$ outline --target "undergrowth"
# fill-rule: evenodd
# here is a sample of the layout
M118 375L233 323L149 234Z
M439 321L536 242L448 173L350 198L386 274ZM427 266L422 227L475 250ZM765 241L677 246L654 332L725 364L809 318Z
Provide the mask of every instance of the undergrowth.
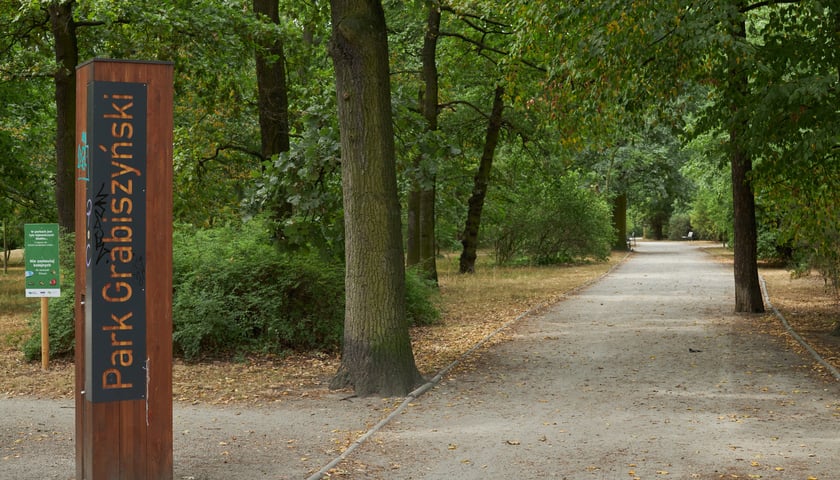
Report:
M227 226L210 229L176 228L173 241L173 349L176 355L191 361L207 358L239 356L250 353L284 353L290 351L337 351L342 341L344 317L344 271L342 262L331 261L315 253L281 252L273 244L263 225L254 220L242 226ZM72 356L74 348L74 281L73 238L71 234L61 239L62 296L49 300L50 320L50 352L53 357ZM433 301L436 290L410 270L406 275L407 316L412 325L435 323L440 317ZM39 315L33 314L30 321L33 334L22 348L29 361L40 359Z

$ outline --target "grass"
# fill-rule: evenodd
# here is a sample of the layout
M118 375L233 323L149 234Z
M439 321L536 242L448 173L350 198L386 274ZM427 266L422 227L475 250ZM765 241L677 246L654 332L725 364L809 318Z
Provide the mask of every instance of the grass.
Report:
M524 313L558 301L567 293L598 278L624 257L625 253L615 253L608 262L548 267L496 267L488 255L480 255L476 273L471 275L457 274L458 258L456 253L447 253L438 260L440 287L439 305L443 313L439 324L412 328L411 334L416 363L423 374L429 378L458 358L478 341ZM339 356L312 353L286 356L252 356L233 362L213 362L187 365L176 359L173 369L173 389L176 401L192 403L227 404L234 403L261 404L323 394L326 383L339 365ZM25 362L18 346L30 335L28 317L37 304L37 299L24 299L22 268L6 276L0 275L0 296L4 301L0 316L0 395L57 398L71 398L74 375L72 361L52 362L50 372L41 372L39 364ZM840 369L840 338L828 336L827 332L837 317L837 300L818 277L793 278L782 269L761 269L774 303L823 356ZM749 325L754 330L788 338L773 315L751 317ZM732 262L731 250L709 250L720 262ZM484 346L504 341L508 336L506 330ZM460 368L471 368L468 361ZM10 311L5 308L8 297Z
M3 350L13 348L19 348L29 335L28 316L39 306L39 299L25 297L24 269L22 257L19 251L15 251L5 272L0 271L0 346Z
M23 259L20 250L12 251L12 255L6 272L0 271L0 310L4 314L10 314L17 315L22 313L26 314L38 305L39 300L35 298L25 298L24 272Z
M439 259L440 296L438 300L443 314L439 324L413 328L411 332L416 363L423 374L430 377L459 357L478 341L528 310L558 300L566 293L599 277L625 255L618 252L607 262L549 267L495 267L487 254L479 257L476 275L457 274L458 254L446 254ZM282 358L274 356L252 356L236 362L213 362L187 365L176 359L173 369L173 389L176 400L184 402L220 404L235 403L267 403L295 397L316 395L324 392L326 382L338 367L338 355L313 354L293 354ZM0 317L0 396L72 397L73 370L71 361L53 361L49 372L40 372L40 364L25 363L18 345L29 336L29 304L37 308L37 299L29 299L36 301L28 304L24 301L16 313ZM23 276L15 274L19 280L3 284L3 290L14 296L17 290L23 298ZM489 344L505 340L501 335Z

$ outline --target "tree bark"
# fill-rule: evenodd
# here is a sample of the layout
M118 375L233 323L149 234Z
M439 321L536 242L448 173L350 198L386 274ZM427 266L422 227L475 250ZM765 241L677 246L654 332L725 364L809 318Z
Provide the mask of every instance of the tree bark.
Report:
M256 56L256 70L258 89L258 107L261 138L261 152L263 157L267 159L276 154L289 151L290 146L289 135L289 104L288 100L283 42L280 38L273 38L272 42L264 42L259 46ZM253 0L253 7L255 14L265 16L272 23L279 24L279 15L278 0Z
M341 365L330 387L337 388L352 386L358 395L405 395L422 380L414 361L409 335L409 325L406 317L404 263L402 247L399 203L397 193L395 152L391 108L387 37L384 14L380 0L331 0L332 32L330 51L335 68L339 126L341 139L346 261L346 299L344 340Z
M736 312L751 313L761 313L765 311L758 277L757 258L757 231L755 213L755 200L750 179L752 163L749 153L744 145L747 126L742 109L749 92L748 78L743 62L732 58L729 69L729 98L732 117L729 134L734 216L734 272ZM740 18L733 25L733 35L737 41L746 41L746 25L744 19Z
M73 1L60 2L55 0L47 6L51 29L54 39L54 50L57 67L54 77L56 113L56 137L55 141L56 159L55 194L59 225L64 232L75 232L75 177L76 161L75 142L76 88L75 69L79 61L76 28L73 18Z
M435 173L422 168L421 159L419 156L414 164L417 177L413 183L408 202L408 219L407 266L419 265L425 277L437 283L435 221L436 177ZM420 109L426 122L426 131L436 131L438 127L438 74L436 62L436 50L439 33L441 14L438 2L428 1L429 12L423 47L421 52L423 89L420 96ZM436 158L430 158L426 161L436 162Z
M502 125L503 99L504 89L501 85L495 88L492 111L488 123L484 148L477 173L474 178L474 186L472 194L468 202L468 210L466 222L461 241L463 248L461 256L459 269L460 273L474 273L477 254L478 238L481 216L489 182L492 164Z
M627 194L623 193L613 198L613 208L612 212L613 222L616 232L616 236L614 242L613 249L618 250L627 250L627 223L626 219L627 213Z

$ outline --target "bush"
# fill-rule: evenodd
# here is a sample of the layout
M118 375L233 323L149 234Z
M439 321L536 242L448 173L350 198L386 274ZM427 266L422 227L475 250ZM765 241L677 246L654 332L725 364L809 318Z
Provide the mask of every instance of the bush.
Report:
M173 345L175 353L189 360L258 352L280 353L289 350L336 351L341 344L344 318L344 266L313 254L285 254L273 247L268 228L258 220L241 227L223 227L210 229L176 228L173 243ZM72 234L61 239L62 296L49 299L51 357L72 356L75 345L74 298L74 242ZM407 317L414 324L429 324L438 320L439 314L432 301L436 289L412 271L406 273ZM40 359L40 316L36 313L29 319L34 334L22 347L29 361Z
M431 300L436 297L438 292L434 282L425 278L419 269L407 269L406 274L406 310L408 319L411 325L429 325L437 323L440 319L440 312Z
M341 344L344 319L344 268L312 253L289 254L278 251L271 243L267 231L260 222L254 221L241 228L230 227L178 232L175 243L175 296L173 302L174 331L173 335L175 351L190 361L205 356L220 356L253 352L281 353L290 350L336 351ZM437 321L438 313L430 299L434 289L410 271L406 276L407 316L413 324L423 324Z
M174 350L188 359L253 351L280 352L290 349L301 350L333 350L340 344L343 321L343 271L311 254L285 255L274 249L262 224L254 221L241 228L227 227L178 233L174 243L174 269L173 330Z
M497 216L494 223L488 229L488 236L494 244L497 261L501 264L522 260L534 264L555 264L582 260L588 258L604 259L609 255L614 235L609 207L602 197L590 189L581 187L579 178L573 174L541 183L525 185L507 199L510 203L503 208L504 215Z
M668 237L669 240L681 240L687 236L688 232L692 230L690 219L688 214L674 214L669 218ZM694 240L698 239L698 232L694 232Z

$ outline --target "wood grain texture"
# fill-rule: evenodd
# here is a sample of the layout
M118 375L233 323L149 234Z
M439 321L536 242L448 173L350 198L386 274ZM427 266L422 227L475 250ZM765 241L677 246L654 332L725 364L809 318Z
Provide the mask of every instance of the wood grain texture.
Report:
M94 403L86 400L83 393L85 382L85 312L83 302L86 285L85 250L85 210L87 182L77 179L75 204L76 246L76 351L75 355L76 391L76 480L165 480L173 478L172 425L172 295L172 226L173 64L160 62L140 62L96 59L81 65L77 69L77 121L76 144L81 145L81 133L91 130L87 124L87 87L91 81L142 83L147 84L146 210L146 359L137 359L145 362L148 369L146 400Z

